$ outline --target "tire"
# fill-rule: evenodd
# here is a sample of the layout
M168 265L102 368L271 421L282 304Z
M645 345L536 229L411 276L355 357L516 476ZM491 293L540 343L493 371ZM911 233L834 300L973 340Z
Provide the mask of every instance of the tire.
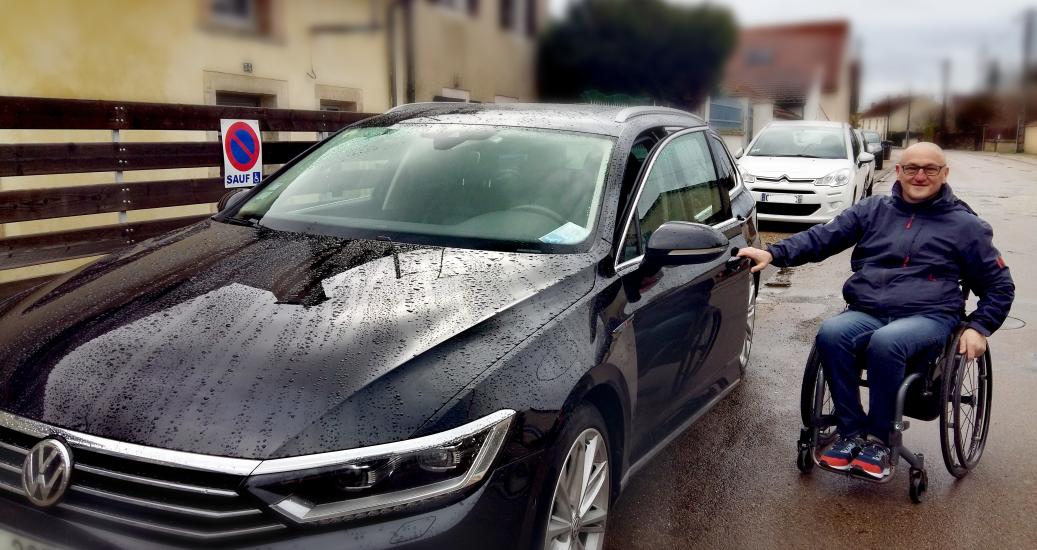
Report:
M540 547L546 550L555 547L567 548L573 536L581 537L582 547L591 550L599 550L604 547L604 538L608 512L612 501L613 462L607 426L599 411L590 404L584 403L576 408L563 427L556 443L549 451L548 469L540 502ZM573 514L574 503L579 500L572 488L578 486L584 490L597 488L589 505L583 510L582 517L577 519ZM594 453L589 475L582 475L582 467L587 463L579 459L589 451Z
M834 405L824 375L819 354L814 345L809 354L801 386L800 405L801 419L803 427L816 430L814 440L815 445L824 445L835 436L835 426L822 427L817 425L815 418L833 414ZM824 393L821 405L821 411L815 414L816 400L816 394L819 387Z
M743 375L746 373L750 356L754 334L755 319L756 313L756 300L758 293L757 277L751 275L750 280L749 299L747 312L746 333L739 359L741 374Z
M989 429L992 398L992 367L989 349L979 359L968 361L956 352L961 333L959 329L945 350L942 368L940 424L941 449L947 471L957 478L962 478L978 465L984 449Z
M917 504L922 502L928 485L927 472L924 470L919 470L912 468L909 474L909 495L912 501Z

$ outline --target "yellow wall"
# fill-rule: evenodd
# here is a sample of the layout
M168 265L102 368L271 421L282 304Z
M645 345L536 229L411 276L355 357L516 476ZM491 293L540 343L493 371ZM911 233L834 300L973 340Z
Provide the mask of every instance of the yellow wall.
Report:
M535 98L535 38L526 35L524 14L518 20L516 29L510 31L502 30L499 24L500 3L495 1L482 1L476 17L427 2L415 2L416 42L419 46L416 53L416 100L429 101L445 88L455 88L469 91L471 100L492 103L497 95L529 101ZM538 0L538 21L541 31L547 22L547 1ZM517 0L522 10L526 8L525 0Z
M1025 153L1037 155L1037 124L1032 124L1026 127L1024 137L1025 141L1024 148Z

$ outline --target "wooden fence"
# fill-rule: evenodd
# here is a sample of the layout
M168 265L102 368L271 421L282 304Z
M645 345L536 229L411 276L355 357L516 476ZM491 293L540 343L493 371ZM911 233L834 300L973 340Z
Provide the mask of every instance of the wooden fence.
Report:
M226 191L220 177L136 182L122 182L124 171L216 167L222 166L221 144L217 141L167 142L121 142L120 130L163 130L219 132L221 119L257 119L263 132L330 132L372 115L363 113L128 102L11 97L0 97L0 130L111 130L112 142L94 143L0 144L0 177L114 172L114 183L57 187L41 185L32 189L0 191L0 224L4 224L75 216L217 202ZM16 268L99 255L200 220L208 215L196 215L130 223L120 214L120 223L81 229L48 232L0 238L0 270ZM264 165L283 164L313 145L314 141L266 141L263 153ZM41 277L0 284L0 299L50 278Z

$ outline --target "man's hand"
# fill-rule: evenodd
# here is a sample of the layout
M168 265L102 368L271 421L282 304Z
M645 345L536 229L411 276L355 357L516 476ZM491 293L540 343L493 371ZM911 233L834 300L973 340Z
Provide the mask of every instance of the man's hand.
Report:
M970 360L975 359L984 354L987 348L987 338L977 331L971 328L966 328L960 336L958 353L966 355L966 358Z
M745 247L739 249L737 256L750 258L755 264L750 269L751 273L759 272L769 265L773 261L773 257L770 252L752 247Z

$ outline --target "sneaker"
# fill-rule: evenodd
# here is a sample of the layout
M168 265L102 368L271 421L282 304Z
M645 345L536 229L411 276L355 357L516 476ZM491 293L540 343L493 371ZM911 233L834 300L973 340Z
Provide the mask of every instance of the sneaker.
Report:
M860 437L848 438L840 437L820 455L819 460L824 466L839 470L849 470L852 462L855 457L861 450L864 445L864 441Z
M888 447L881 443L873 440L863 447L859 453L850 464L851 468L867 475L875 479L881 480L890 475L891 471L890 451Z

